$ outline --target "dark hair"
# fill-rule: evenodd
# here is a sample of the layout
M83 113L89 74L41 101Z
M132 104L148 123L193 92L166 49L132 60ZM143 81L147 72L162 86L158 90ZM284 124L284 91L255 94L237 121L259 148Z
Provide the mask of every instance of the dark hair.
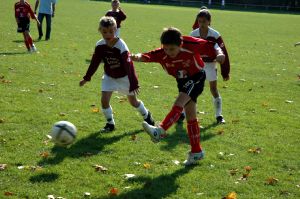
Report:
M201 9L198 14L197 17L198 20L200 17L204 17L205 18L209 21L211 21L211 15L208 9Z
M162 33L160 38L161 44L173 44L179 46L181 45L182 41L182 35L179 29L172 27L168 28L165 28Z
M109 17L105 16L101 18L99 24L99 28L103 27L107 28L113 26L117 27L115 26L117 26L116 23L115 19L113 17Z
M202 6L200 9L200 11L206 9L207 10L209 9L205 6Z

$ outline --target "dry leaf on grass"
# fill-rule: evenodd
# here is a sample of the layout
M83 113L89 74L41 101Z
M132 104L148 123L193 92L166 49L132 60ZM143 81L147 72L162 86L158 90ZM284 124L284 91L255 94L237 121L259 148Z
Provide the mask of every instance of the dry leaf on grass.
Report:
M61 113L60 111L59 116L66 116L66 113L62 112Z
M136 177L136 175L134 174L124 174L125 178L126 179L130 179Z
M5 194L3 195L8 196L12 196L14 194L11 192L7 191L3 193Z
M232 192L230 193L226 196L221 199L237 199L237 193L236 192Z
M238 170L239 169L230 169L229 172L231 176L232 174L232 176L237 174Z
M136 141L137 139L137 135L132 135L131 138L132 141Z
M255 148L251 148L247 150L249 151L247 152L252 153L258 154L262 152L262 149L259 147Z
M98 172L106 172L109 170L105 167L100 165L94 165L95 171Z
M176 160L171 161L176 165L179 165L180 163L180 161Z
M99 108L93 108L91 111L94 113L98 113L100 111Z
M273 177L269 177L266 181L266 183L264 184L269 185L275 185L280 181L278 179Z
M293 101L291 100L285 100L286 103L293 103Z
M0 164L0 171L2 171L6 169L7 168L7 164Z
M48 158L49 156L49 152L45 151L46 152L42 152L41 151L40 156L44 158Z
M252 169L252 167L250 166L246 166L244 167L245 171L249 173Z
M143 167L146 169L150 169L151 167L152 166L148 163L144 163Z
M111 188L111 190L109 192L110 195L114 196L118 195L119 192L117 188Z

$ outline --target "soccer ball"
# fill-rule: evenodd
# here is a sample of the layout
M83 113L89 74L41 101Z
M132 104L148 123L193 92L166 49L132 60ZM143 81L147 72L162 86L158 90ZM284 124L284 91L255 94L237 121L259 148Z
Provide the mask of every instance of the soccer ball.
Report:
M56 144L60 146L65 146L69 145L74 142L75 138L76 138L77 130L75 126L71 123L67 121L59 121L53 125L51 133L52 141Z

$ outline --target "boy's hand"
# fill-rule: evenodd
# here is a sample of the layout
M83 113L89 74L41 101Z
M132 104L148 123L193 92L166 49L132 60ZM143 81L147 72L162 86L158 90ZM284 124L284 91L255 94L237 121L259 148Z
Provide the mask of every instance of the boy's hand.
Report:
M133 54L129 57L133 60L131 61L137 61L137 62L141 61L141 54L140 53L138 54Z
M80 81L79 86L81 86L81 87L85 85L87 82L87 81L83 79L83 80Z
M38 26L41 26L41 24L39 20L37 18L36 22L37 21Z
M223 64L225 61L225 55L223 54L218 54L216 57L216 61L221 64Z

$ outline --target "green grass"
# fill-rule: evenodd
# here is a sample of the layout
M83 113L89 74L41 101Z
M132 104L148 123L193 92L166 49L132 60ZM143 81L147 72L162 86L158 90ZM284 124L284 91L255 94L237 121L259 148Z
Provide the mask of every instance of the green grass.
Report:
M287 15L232 11L212 10L214 27L221 32L228 47L232 65L231 81L224 83L220 76L219 87L224 102L224 114L227 124L223 126L214 126L214 116L208 84L199 99L198 110L207 113L198 115L202 126L206 127L201 133L202 144L206 152L206 158L197 167L187 168L174 164L172 160L184 160L189 147L185 129L171 128L168 137L159 144L153 144L145 133L141 131L141 118L134 109L114 96L111 103L113 107L118 130L110 134L97 134L106 121L101 113L92 113L90 105L100 106L100 86L102 70L101 66L91 82L83 88L79 88L78 84L85 72L96 42L100 37L97 31L98 20L109 7L109 3L74 0L59 1L53 24L52 39L48 42L35 42L40 54L26 54L21 34L16 34L16 27L12 8L14 1L8 0L0 2L0 75L12 83L0 83L0 119L4 120L0 125L0 164L8 164L7 169L0 171L0 198L5 198L4 191L13 192L12 198L46 198L48 194L70 198L83 198L84 192L91 192L91 198L106 198L110 189L115 186L119 191L118 198L221 198L231 192L236 192L239 198L300 198L300 188L296 186L300 184L299 138L300 102L299 94L300 84L297 76L300 72L300 48L294 48L292 44L300 40L299 15ZM151 50L159 46L159 36L163 27L175 26L181 29L185 34L189 34L196 13L199 8L187 8L130 4L121 4L129 17L123 25L121 35L133 53ZM158 64L149 64L137 63L135 66L139 77L141 88L140 98L153 113L156 120L161 120L169 110L177 93L175 80L166 74ZM45 145L46 136L55 122L61 120L68 120L78 127L78 137L75 143L67 149L55 148L52 143ZM248 180L235 183L243 175L245 166L253 167ZM19 170L17 165L42 166L41 171ZM92 166L96 164L103 165L110 170L106 173L97 173ZM272 176L280 181L275 185L265 185L266 179ZM126 173L136 174L138 178L130 181L123 179ZM249 153L248 148L262 147L262 152L258 154ZM37 39L37 31L32 21L31 32L33 37ZM49 158L41 158L40 153L45 151L50 153ZM238 173L232 177L229 173L229 169L238 169ZM232 153L233 156L220 157L219 152ZM148 169L143 168L143 163L148 163L152 166ZM130 140L133 134L137 135L137 141ZM290 99L294 103L285 103ZM224 130L222 136L217 133ZM60 116L61 111L67 115ZM277 109L271 113L269 109ZM85 152L92 155L86 157ZM138 161L142 165L134 165Z

